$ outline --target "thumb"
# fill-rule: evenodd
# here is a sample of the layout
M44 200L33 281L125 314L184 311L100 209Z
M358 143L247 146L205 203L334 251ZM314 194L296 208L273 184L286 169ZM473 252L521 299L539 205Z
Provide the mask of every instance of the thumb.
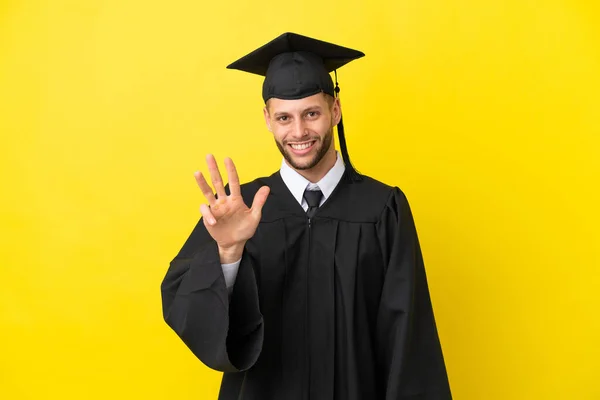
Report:
M262 186L257 192L254 197L251 209L252 214L258 218L261 214L263 205L264 205L270 192L270 188L267 186Z

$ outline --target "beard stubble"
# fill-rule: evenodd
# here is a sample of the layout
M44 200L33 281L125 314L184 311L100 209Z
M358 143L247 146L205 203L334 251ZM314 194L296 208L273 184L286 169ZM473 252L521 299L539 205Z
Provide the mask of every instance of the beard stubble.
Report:
M317 137L314 146L318 146L316 153L311 160L302 164L294 160L294 156L291 152L288 145L275 140L277 146L280 152L287 162L296 170L306 170L316 167L327 153L331 145L333 138L333 128L330 128L323 138Z

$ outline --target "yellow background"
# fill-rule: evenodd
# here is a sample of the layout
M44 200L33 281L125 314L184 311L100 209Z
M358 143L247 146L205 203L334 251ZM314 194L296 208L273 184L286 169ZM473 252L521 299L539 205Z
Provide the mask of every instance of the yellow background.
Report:
M368 55L338 71L349 147L358 170L405 190L415 214L454 397L459 400L550 399L600 399L600 234L600 11L595 1L554 0L456 1L434 0L299 2L90 0L48 1L3 0L0 4L1 253L0 258L0 399L216 399L220 375L199 363L162 321L159 285L170 262L197 221L202 197L193 180L194 169L205 170L204 155L211 151L221 160L230 155L238 165L243 182L275 171L281 159L262 119L259 77L224 69L227 64L285 31L293 31L362 50Z

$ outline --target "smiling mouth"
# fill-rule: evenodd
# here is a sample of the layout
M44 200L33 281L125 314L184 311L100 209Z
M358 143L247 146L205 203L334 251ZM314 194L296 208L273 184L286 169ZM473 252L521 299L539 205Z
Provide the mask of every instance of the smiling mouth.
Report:
M288 144L292 149L300 151L308 149L314 145L316 141L317 140L314 140L312 141L300 143L290 143Z

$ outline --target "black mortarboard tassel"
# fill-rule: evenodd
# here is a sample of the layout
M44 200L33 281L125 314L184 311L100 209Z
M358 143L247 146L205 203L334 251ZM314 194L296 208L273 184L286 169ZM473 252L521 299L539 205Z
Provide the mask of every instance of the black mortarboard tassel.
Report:
M364 56L362 52L297 34L288 32L283 34L226 67L264 76L262 95L265 102L272 97L288 100L304 98L322 92L338 98L339 90L337 80L337 69L351 61ZM337 126L341 151L346 167L346 177L351 180L362 179L350 162L345 139L343 123L341 119ZM333 70L336 74L336 84L335 89L330 74Z
M347 148L344 131L343 121L343 117L344 116L340 115L340 120L337 125L338 137L340 145L341 152L346 166L346 172L345 177L350 181L359 181L362 179L360 174L359 174L351 163ZM335 85L336 85L334 89L335 93L335 97L339 97L340 90L337 79L337 71L334 71L336 79L335 80Z

